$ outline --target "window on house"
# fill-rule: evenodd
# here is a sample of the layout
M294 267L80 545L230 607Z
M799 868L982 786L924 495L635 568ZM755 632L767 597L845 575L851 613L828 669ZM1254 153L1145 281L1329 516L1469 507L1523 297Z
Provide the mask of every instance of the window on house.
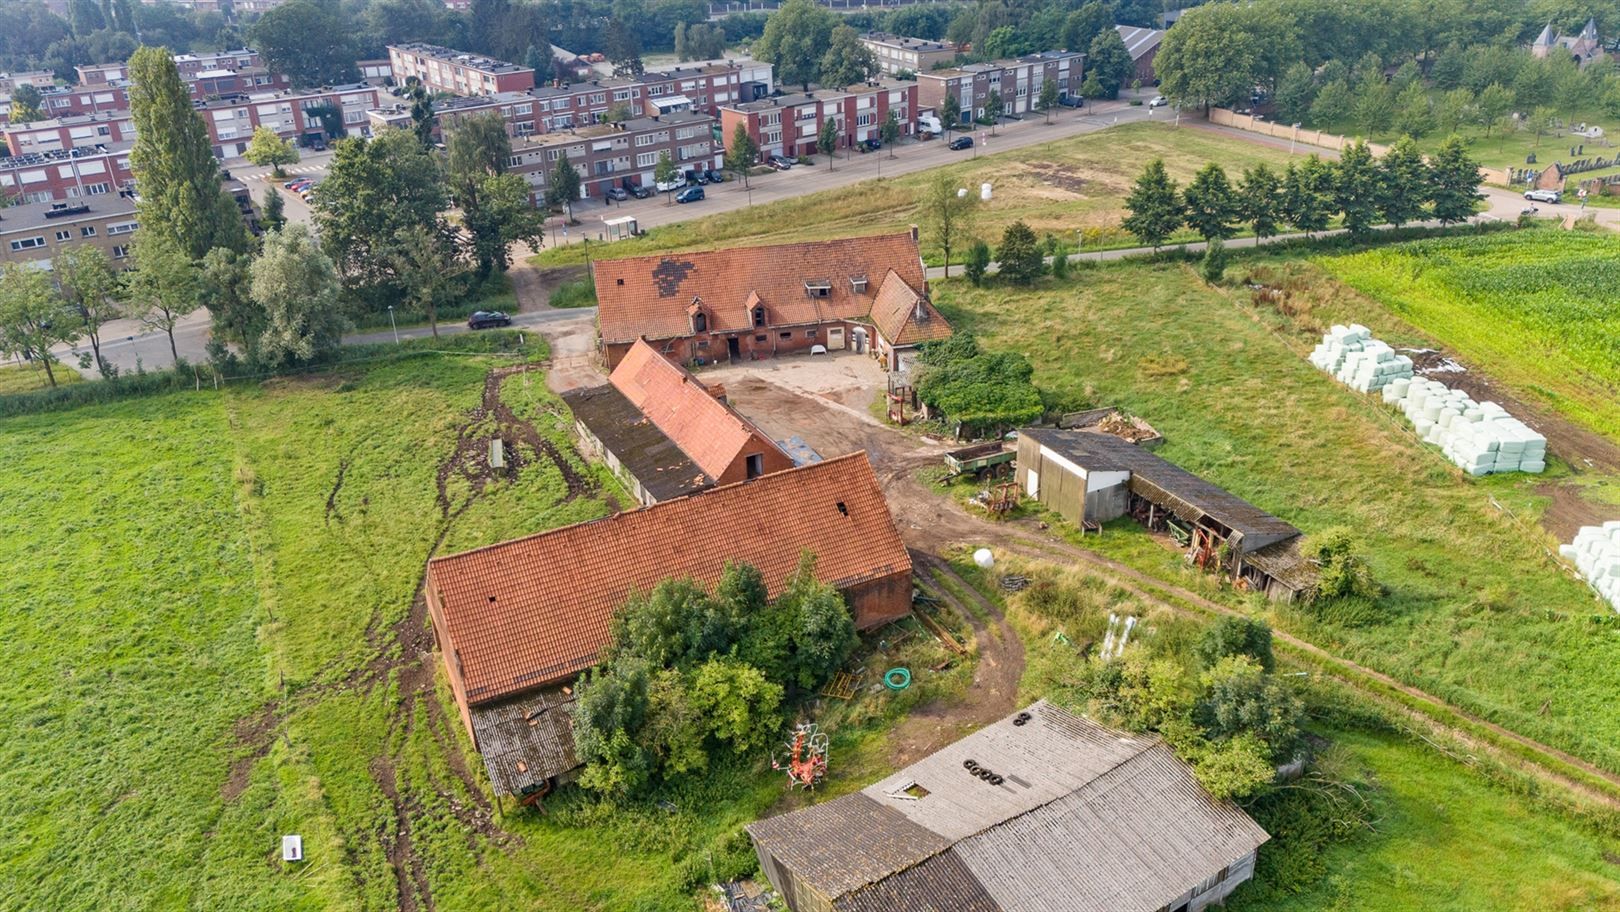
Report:
M118 259L126 258L128 254L128 248L125 246L114 246L112 249L113 258Z
M810 329L806 331L806 338L813 339L817 338L819 334L819 329Z
M81 237L88 238L95 237L97 233L95 226L85 226L81 228Z
M809 280L804 283L808 296L825 298L829 296L831 287L830 282L823 280Z
M10 246L11 250L16 251L39 248L45 246L45 240L43 236L37 236L37 237L14 240L10 242Z
M853 291L858 294L866 292L868 280L866 276L852 276L850 280Z
M697 333L707 332L707 323L706 314L699 312L693 315L693 331Z
M764 462L762 454L749 454L746 458L746 466L747 478L755 478L764 474Z
M57 230L55 233L55 239L59 242L64 242L70 240L72 236L71 230Z
M766 316L763 306L756 306L753 310L752 314L753 326L757 328L766 326Z
M765 334L755 335L753 340L757 343L763 343L769 340Z
M784 340L792 338L792 331L780 331L779 334L779 338Z

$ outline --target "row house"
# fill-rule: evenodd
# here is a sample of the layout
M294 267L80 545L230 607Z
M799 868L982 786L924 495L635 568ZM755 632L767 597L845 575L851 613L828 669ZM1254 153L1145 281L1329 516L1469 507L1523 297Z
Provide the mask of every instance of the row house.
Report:
M524 176L531 186L531 201L540 206L544 199L552 171L564 156L580 172L583 198L601 198L610 187L653 186L655 171L661 156L666 153L680 170L723 168L723 147L714 139L715 118L686 111L667 115L594 125L567 132L543 134L514 142L508 171Z
M393 84L394 80L391 61L387 59L368 59L357 61L356 65L361 77L361 81L375 85Z
M365 83L312 90L232 96L198 103L197 108L209 130L216 155L229 159L244 154L255 128L266 125L283 138L304 145L315 138L336 139L318 115L322 109L330 108L340 112L344 132L363 132L368 124L367 112L379 108L382 90Z
M8 125L4 132L7 149L11 155L58 152L78 147L134 142L134 125L127 110L99 114L73 115L34 122L26 125Z
M127 111L129 107L129 90L131 83L126 79L122 78L90 86L56 87L42 92L41 106L47 115L54 117ZM292 84L285 75L271 73L262 67L240 71L226 70L203 71L185 78L193 100L200 101L226 96L288 90Z
M872 51L882 72L891 75L906 71L914 74L953 64L959 51L953 43L901 36L879 32L863 34L859 40L867 48Z
M0 158L0 194L20 203L40 203L109 195L133 188L134 177L129 165L129 143L110 146L83 146L65 150L27 153Z
M224 70L238 71L251 70L267 70L265 62L255 49L236 49L190 54L177 54L172 56L182 80L192 79L203 73ZM126 84L129 76L127 63L102 63L76 66L77 83L81 87L93 87L114 84Z
M992 91L1000 94L1004 115L1023 116L1033 113L1046 80L1056 80L1060 97L1079 96L1085 54L1066 51L1047 51L1009 60L967 65L962 67L917 74L918 98L922 106L939 111L947 96L956 96L964 119L983 117Z
M117 268L126 265L137 224L134 199L131 194L115 193L80 201L24 203L0 211L0 263L14 263L46 269L56 255L72 247L91 245L101 248Z
M390 69L397 82L402 84L414 75L429 91L465 96L488 95L503 92L521 92L535 87L535 73L532 68L478 55L424 43L407 43L388 47Z
M838 124L840 147L848 149L859 143L880 139L882 127L891 111L897 116L901 136L914 136L919 105L919 85L914 81L880 80L836 90L818 89L812 92L780 95L723 108L721 112L722 136L728 140L741 124L759 148L762 159L772 156L793 157L816 154L818 136L829 118Z
M574 84L553 83L527 91L535 101L533 133L544 133L603 123L616 108L627 108L633 116L659 116L687 111L716 117L723 107L768 96L774 89L773 70L769 63L716 61L647 72L636 78L615 77Z
M55 85L55 77L53 72L42 70L11 73L0 73L0 92L9 95L18 87L24 85L29 85L42 89Z

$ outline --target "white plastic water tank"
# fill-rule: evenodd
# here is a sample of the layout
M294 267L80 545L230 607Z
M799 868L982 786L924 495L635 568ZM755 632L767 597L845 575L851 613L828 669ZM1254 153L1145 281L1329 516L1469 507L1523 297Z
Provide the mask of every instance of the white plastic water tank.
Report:
M983 569L991 569L994 564L994 559L991 550L987 548L981 548L974 552L973 559L976 565Z

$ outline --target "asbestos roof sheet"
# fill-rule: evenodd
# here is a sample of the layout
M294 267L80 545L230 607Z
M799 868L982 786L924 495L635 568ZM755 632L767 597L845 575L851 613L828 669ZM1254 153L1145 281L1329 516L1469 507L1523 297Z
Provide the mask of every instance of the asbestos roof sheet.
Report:
M774 449L784 463L792 461L763 432L716 397L686 369L674 363L640 339L628 351L612 373L609 382L708 476L719 479L746 451L762 448Z
M753 331L754 326L747 302L753 294L766 307L768 325L795 325L864 318L869 312L878 289L871 284L856 292L851 277L882 276L892 269L916 290L926 287L918 244L906 233L757 247L747 247L597 261L592 268L598 293L600 337L607 343L682 337L692 334L690 308L696 302L706 311L709 332ZM824 298L807 293L806 282L829 281L830 291Z
M930 912L1000 912L1001 908L954 850L947 850L916 865L840 898L833 905L838 912L897 912L901 910L926 910Z
M646 415L610 383L599 386L566 391L560 395L575 416L650 494L653 499L663 501L695 493L713 485L716 480L699 467Z
M808 808L749 824L746 828L755 841L768 845L771 855L824 895L834 898L879 881L924 861L949 847L948 840L867 797L864 793L854 793Z
M1131 472L1130 490L1166 508L1185 520L1193 523L1206 516L1236 533L1233 546L1242 554L1302 535L1296 527L1215 485L1126 440L1109 434L1050 428L1026 428L1018 431L1083 468Z
M544 784L547 779L573 769L579 765L575 752L572 718L575 702L574 694L561 688L553 688L473 709L470 713L473 731L491 781L499 793L520 796Z
M927 298L892 271L883 280L871 309L870 318L882 336L897 347L950 338L953 329Z
M1119 25L1116 29L1132 59L1135 60L1157 47L1162 41L1165 34L1163 30L1131 26Z
M468 704L478 705L567 679L590 667L609 640L611 618L633 592L646 592L666 578L689 578L704 584L714 584L728 562L747 562L761 570L771 595L779 593L806 550L817 557L817 578L840 589L911 572L911 563L865 453L858 452L632 511L429 561L427 575L455 650L452 672L461 676Z

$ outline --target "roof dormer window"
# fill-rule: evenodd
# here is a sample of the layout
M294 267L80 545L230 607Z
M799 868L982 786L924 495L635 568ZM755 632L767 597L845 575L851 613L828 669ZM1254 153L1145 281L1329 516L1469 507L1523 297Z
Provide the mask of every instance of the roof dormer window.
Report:
M868 284L868 278L864 275L851 276L849 280L854 293L859 294L865 294Z
M804 283L807 295L811 297L824 298L830 296L831 284L828 280L816 279L818 280L808 280Z
M751 313L752 325L757 328L763 328L766 324L766 313L763 304L753 307Z

